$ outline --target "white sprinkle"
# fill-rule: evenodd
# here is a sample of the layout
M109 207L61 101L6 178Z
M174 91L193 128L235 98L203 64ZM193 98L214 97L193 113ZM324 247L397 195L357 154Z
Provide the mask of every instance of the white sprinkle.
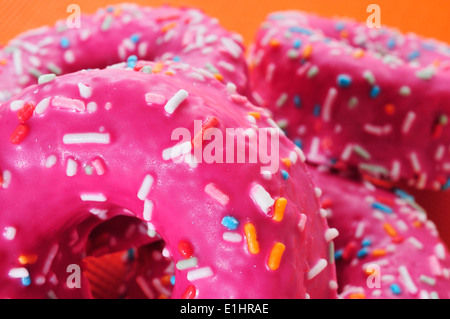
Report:
M393 181L398 181L400 177L401 164L400 163L398 160L394 160L392 164L392 166L390 174Z
M331 115L332 107L337 96L338 91L336 88L332 87L331 87L328 92L326 98L324 102L323 108L322 117L325 122L329 122L331 119Z
M365 225L365 223L361 221L362 222L359 222L355 231L355 238L361 238L364 233Z
M184 154L186 154L190 152L192 148L192 144L189 140L189 142L179 143L172 147L167 149L163 150L162 156L164 160L170 160L170 159L174 160L180 156Z
M223 240L230 242L236 242L234 243L241 242L242 240L242 235L238 234L240 233L230 232L224 232L223 235Z
M400 266L398 270L401 276L408 291L412 294L416 294L418 291L418 290L411 277L407 268L403 265L401 266Z
M371 124L365 124L364 127L364 131L368 133L376 136L380 136L389 135L392 131L392 125L378 126Z
M35 111L36 114L39 115L44 113L50 104L50 98L45 98L39 102L36 106Z
M154 181L154 179L151 175L147 174L144 179L142 183L138 192L137 196L139 199L144 201L147 197L149 193L151 188Z
M23 108L23 107L25 103L25 101L23 100L15 100L10 103L10 107L11 111L15 112Z
M354 147L354 145L352 144L347 144L345 148L341 154L341 159L345 161L346 161L351 157Z
M52 81L56 78L56 74L52 73L48 74L46 74L39 76L38 80L38 84L42 84L47 83Z
M445 146L443 145L439 145L439 147L437 147L435 155L435 160L437 161L441 161L443 158L445 154Z
M27 269L23 267L19 267L21 268L14 268L10 269L8 274L10 278L24 278L29 277L29 273Z
M12 175L10 171L8 170L4 170L2 174L2 180L3 178L2 187L3 189L7 189L8 188L11 181Z
M329 215L327 210L322 208L319 210L320 217L321 216L323 218L327 218L328 216Z
M279 108L281 108L286 102L288 98L288 94L284 92L285 93L282 93L276 102L276 106Z
M146 221L150 221L151 219L154 205L152 201L147 199L145 199L144 202L143 219Z
M275 202L268 192L260 185L259 184L255 184L251 189L250 191L250 195L253 200L260 208L265 214L267 214Z
M69 158L67 162L66 173L67 176L72 177L76 175L78 167L78 163L74 160L75 159Z
M241 56L242 52L242 49L236 42L229 38L221 38L221 42L229 53L232 56L236 59L237 59Z
M9 227L5 227L3 235L7 240L13 240L15 238L16 234L17 231L15 227L7 226Z
M179 90L167 103L164 107L167 113L172 114L185 99L187 99L188 95L189 95L188 92L182 89L183 90Z
M190 257L192 258L180 260L176 264L176 268L179 270L184 270L190 268L196 267L198 264L198 259L195 257Z
M13 63L14 69L17 75L21 75L23 72L22 54L21 50L17 49L15 50L14 50L12 54L13 56Z
M71 63L75 62L75 58L74 54L72 50L66 50L64 53L64 61L68 64L73 64Z
M326 259L320 259L316 264L316 265L311 268L307 274L307 279L310 280L317 276L320 273L327 267L328 263Z
M200 268L193 270L192 270L187 273L187 277L188 281L194 281L200 279L209 277L213 276L213 273L211 268L207 266L207 267Z
M218 202L224 206L228 204L229 200L229 198L227 195L217 188L215 184L211 183L206 185L204 190L206 194L207 194Z
M327 242L329 242L333 240L337 237L338 237L339 233L337 229L335 228L330 228L325 231L325 238Z
M441 243L439 243L435 245L434 250L435 253L438 258L442 260L445 260L446 256L446 250L443 244Z
M315 187L314 189L315 195L316 198L320 198L321 197L323 192L322 191L319 187Z
M307 217L305 214L301 214L299 223L298 224L298 228L301 233L305 228L307 219Z
M80 195L81 200L84 201L102 202L106 202L107 199L103 194L99 193L84 193Z
M416 118L416 113L412 111L409 111L406 116L402 125L402 133L405 134L409 133L410 129L411 129L412 125Z
M52 155L48 156L45 163L45 167L49 168L53 167L56 163L57 161L57 157L55 155Z
M91 113L97 112L96 111L98 108L98 106L96 102L92 101L90 103L89 101L86 107L87 111Z
M84 84L80 82L79 81L78 86L80 94L81 97L86 98L86 99L91 97L92 95L92 89Z
M63 143L66 144L109 144L110 142L110 137L109 133L98 133L90 132L88 133L79 133L65 134L63 137Z
M418 158L417 153L414 152L410 154L410 158L411 164L415 173L420 173L421 169L421 166Z

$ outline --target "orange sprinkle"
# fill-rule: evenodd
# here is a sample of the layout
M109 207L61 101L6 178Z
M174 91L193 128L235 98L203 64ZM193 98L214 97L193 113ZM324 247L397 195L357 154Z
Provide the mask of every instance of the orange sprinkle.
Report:
M290 167L291 166L291 162L289 158L285 158L281 159L282 163L287 167Z
M386 255L386 251L387 250L383 249L379 248L381 249L375 249L372 251L372 255L375 257L381 257Z
M383 224L383 228L389 236L394 237L398 236L397 235L397 232L394 227L390 224L386 222L386 223Z
M365 269L364 272L366 275L367 276L372 276L376 274L376 270L372 268L369 268L369 267Z
M269 45L272 47L278 47L280 46L280 42L276 39L274 38L270 40Z
M351 299L366 299L366 295L363 293L353 293L349 295L348 298Z
M161 72L162 68L163 70L164 64L162 62L158 62L153 66L152 71L153 73L157 73Z
M23 265L30 264L34 264L37 260L38 256L37 255L33 255L29 254L31 255L20 255L18 258L19 263Z
M224 78L222 74L218 73L215 73L214 76L217 80L222 81L223 81L223 77Z
M162 276L160 280L162 285L168 286L169 284L170 286L170 281L171 275L165 275L163 276Z
M422 227L423 223L421 221L417 220L416 220L412 223L415 228L419 228Z
M283 218L287 202L286 198L281 197L277 199L276 200L274 206L274 215L273 217L274 221L280 222Z
M432 64L437 67L439 67L441 63L442 62L438 59L434 60Z
M285 249L285 245L279 242L275 243L271 250L269 258L267 264L269 268L269 269L274 270L278 269L281 261L281 259Z
M1 59L0 61L0 65L6 65L7 64L7 60L5 59Z
M254 117L254 118L258 120L259 118L260 120L261 114L258 112L249 112L248 115L250 115Z
M176 22L171 22L173 23L170 23L162 27L161 30L164 34L165 33L171 29L172 29L176 26Z
M168 296L164 294L160 294L158 297L158 299L168 299Z
M170 75L170 76L174 75L173 71L167 71L163 73L166 75Z
M303 52L303 57L304 59L308 59L311 55L312 54L313 46L310 44L306 44L308 45L305 45Z
M395 112L395 105L391 104L386 104L385 107L385 113L389 115L393 115Z
M348 38L349 36L349 34L347 30L344 30L340 32L340 36L343 38Z
M245 235L247 239L247 242L248 248L251 254L258 254L260 250L258 241L257 240L256 230L253 224L249 222L245 224L244 229Z
M361 58L365 55L365 51L359 48L357 49L353 52L353 57L357 58Z

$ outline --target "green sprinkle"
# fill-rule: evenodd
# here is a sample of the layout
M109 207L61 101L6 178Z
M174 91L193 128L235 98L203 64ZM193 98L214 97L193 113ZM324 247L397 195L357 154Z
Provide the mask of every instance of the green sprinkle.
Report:
M113 21L113 17L111 15L107 15L103 21L102 25L101 26L101 30L103 31L107 31L111 26Z
M355 145L353 151L363 158L369 160L371 157L369 152L360 146L359 145Z
M328 249L329 247L329 262L330 264L334 264L335 260L335 251L334 242L332 241L330 241L329 245Z
M447 125L448 123L448 116L443 114L443 116L442 114L439 118L439 124L443 125Z
M364 163L360 163L362 164L359 164L359 169L362 170L370 172L375 173L386 175L389 175L389 170L382 166Z
M399 93L401 94L399 95L405 96L409 96L411 94L411 90L409 86L402 86L400 89Z
M296 59L300 56L299 55L298 51L294 49L289 49L291 50L288 50L287 54L290 59Z
M319 68L318 67L314 65L315 66L313 66L308 70L307 75L308 78L313 78L318 74L319 70Z
M61 75L62 73L62 69L54 64L54 63L51 62L47 64L47 69L51 71L52 72L57 75Z
M276 103L276 106L279 108L283 106L287 100L288 99L288 95L287 93L283 93L278 99Z
M348 101L348 106L350 109L354 109L359 103L359 99L358 98L354 96L355 97L350 98L349 103Z
M375 82L375 78L372 72L368 70L363 73L363 78L368 81L368 82L370 85L374 85L376 81Z
M29 71L29 73L38 79L39 79L39 77L43 74L40 71L34 68L30 68Z
M205 68L209 71L214 74L220 73L216 67L212 64L208 62L208 63L205 64Z
M435 73L435 69L432 67L427 67L429 68L425 68L416 72L416 76L421 79L424 80L429 80L433 77Z
M146 73L151 74L152 72L152 67L149 65L147 65L143 67L141 71L144 73Z
M86 174L89 175L89 176L93 174L93 167L89 165L86 165L84 169Z

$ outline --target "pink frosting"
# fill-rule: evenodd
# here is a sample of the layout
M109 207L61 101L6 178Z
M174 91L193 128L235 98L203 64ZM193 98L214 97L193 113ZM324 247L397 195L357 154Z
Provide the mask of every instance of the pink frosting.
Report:
M0 107L0 164L2 213L0 219L0 298L78 298L91 296L86 279L82 277L81 288L68 288L68 265L78 265L86 255L115 249L98 246L92 236L88 239L95 227L116 216L129 216L144 221L144 228L131 221L134 230L123 229L126 223L112 223L107 227L112 234L118 228L130 237L116 235L122 242L121 249L136 243L150 243L162 240L175 266L173 298L335 298L337 289L334 264L329 258L332 245L324 238L328 228L326 218L320 214L319 199L307 170L302 151L283 135L279 135L279 170L272 174L262 171L262 162L194 163L190 143L184 143L178 156L169 151L180 145L180 137L171 138L176 128L185 128L194 136L194 119L213 125L223 131L227 128L242 128L249 134L269 127L273 134L280 131L264 110L253 106L230 85L225 86L210 73L186 65L168 61L163 64L137 61L135 70L123 64L100 70L85 70L61 76L42 84L29 86ZM276 204L283 197L287 203L279 220L274 219ZM216 148L218 154L224 154L227 148ZM204 140L203 149L213 142Z
M209 71L226 83L230 82L236 85L239 92L245 94L247 89L247 68L243 53L244 49L241 36L226 30L213 18L206 16L202 11L192 8L178 8L166 6L156 8L146 7L125 3L100 9L93 15L81 15L79 28L72 26L72 21L60 20L51 27L47 26L28 31L12 40L0 52L0 102L6 100L26 86L37 83L39 76L51 73L58 75L90 68L102 68L112 64L126 61L129 57L134 55L143 60L174 60L184 62Z
M251 84L255 101L271 110L277 123L295 143L303 149L308 160L313 163L332 164L342 168L355 169L392 182L403 181L416 188L447 189L450 185L450 102L450 49L448 45L411 34L404 35L390 28L369 29L365 25L348 20L333 20L293 11L272 13L259 29L250 54Z
M360 298L379 299L439 298L448 299L450 295L450 256L447 248L440 238L433 222L427 219L426 214L410 195L399 189L394 189L395 193L382 189L376 188L372 184L343 176L311 166L310 170L313 180L322 191L321 201L323 208L327 211L328 221L331 228L328 234L329 238L335 238L335 256L340 298Z

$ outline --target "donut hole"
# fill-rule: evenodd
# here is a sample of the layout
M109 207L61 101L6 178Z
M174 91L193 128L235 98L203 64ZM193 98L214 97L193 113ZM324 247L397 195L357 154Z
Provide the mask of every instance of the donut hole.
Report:
M174 268L172 259L164 252L165 243L158 235L152 236L147 235L147 223L135 217L119 215L105 221L96 226L89 234L86 247L86 256L83 260L83 272L88 282L92 298L97 299L145 299L170 298L172 293Z

